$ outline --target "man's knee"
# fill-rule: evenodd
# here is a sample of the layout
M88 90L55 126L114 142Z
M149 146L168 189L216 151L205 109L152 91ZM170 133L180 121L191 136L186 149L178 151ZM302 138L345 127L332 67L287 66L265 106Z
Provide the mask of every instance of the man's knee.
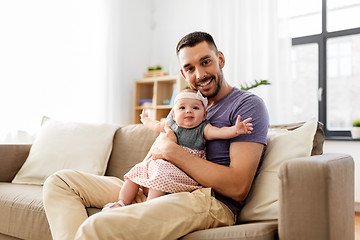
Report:
M72 174L76 171L75 170L69 169L63 169L65 170L60 170L54 173L47 178L44 183L44 188L48 188L50 186L57 185L57 182L62 179L62 176L66 176L67 175Z
M56 172L48 177L45 181L43 187L43 194L44 200L45 202L47 198L52 195L53 192L58 190L60 188L64 188L62 187L67 186L65 182L64 181L64 177L68 175L74 174L75 171L70 169L64 169L66 170L61 170Z
M75 239L91 239L89 240L96 239L126 239L122 237L126 233L119 229L118 228L119 225L124 227L126 230L126 219L119 214L115 221L112 216L114 214L109 214L109 212L100 212L91 216L84 221L79 228L76 234ZM122 224L118 223L122 221L124 222Z

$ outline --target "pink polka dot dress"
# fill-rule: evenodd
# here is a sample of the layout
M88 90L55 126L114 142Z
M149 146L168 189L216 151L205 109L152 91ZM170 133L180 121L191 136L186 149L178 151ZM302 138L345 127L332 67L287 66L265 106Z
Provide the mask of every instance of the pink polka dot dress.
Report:
M154 160L150 159L136 164L124 177L125 180L129 180L144 187L157 190L168 193L174 193L188 191L192 191L201 188L202 186L180 169L173 164L165 160L160 159ZM203 141L203 133L204 127L210 122L205 121L194 129L186 129L179 127L175 124L174 128L174 121L170 121L169 125L175 133L178 140L178 144L182 146L184 149L198 157L206 159L205 149L205 145ZM188 147L190 145L195 145L196 149ZM185 138L185 143L180 139Z

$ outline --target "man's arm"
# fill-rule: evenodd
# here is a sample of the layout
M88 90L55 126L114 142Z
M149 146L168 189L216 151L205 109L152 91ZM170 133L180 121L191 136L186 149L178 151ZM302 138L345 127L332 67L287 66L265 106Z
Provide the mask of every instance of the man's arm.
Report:
M264 146L263 144L251 142L235 142L230 144L230 157L231 161L229 167L213 163L209 161L197 157L183 149L177 144L175 134L168 128L166 128L166 133L158 137L153 150L153 157L166 159L171 162L184 171L197 181L200 184L206 187L211 187L217 192L223 195L231 198L237 201L243 201L247 195L249 191L257 169L258 164L260 160Z

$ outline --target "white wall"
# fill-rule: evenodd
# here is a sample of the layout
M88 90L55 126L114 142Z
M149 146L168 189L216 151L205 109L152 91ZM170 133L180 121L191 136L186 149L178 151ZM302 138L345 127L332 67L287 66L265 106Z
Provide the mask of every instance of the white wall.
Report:
M131 122L132 111L133 91L134 82L142 77L142 75L150 65L161 65L165 72L172 74L179 74L179 66L176 55L175 49L178 42L184 35L193 31L204 31L211 32L211 12L208 8L207 0L183 0L180 2L176 0L142 0L128 1L122 0L115 4L116 0L112 0L115 6L113 10L113 21L116 22L112 26L114 33L114 37L110 37L111 41L109 51L115 51L119 54L109 61L118 62L118 68L113 71L113 75L108 78L118 78L119 80L116 85L109 85L109 88L113 90L108 102L111 115L107 118L116 123L125 124ZM115 48L117 42L121 42L121 48ZM121 31L121 34L116 34L116 31ZM112 104L111 99L115 99Z
M68 0L58 1L36 0L18 0L16 1L0 1L0 108L3 114L0 124L5 131L4 136L8 135L7 130L36 130L39 126L42 116L46 115L57 119L74 121L107 122L122 124L131 123L134 80L141 78L151 60L151 25L153 0ZM11 102L11 104L2 104L6 102Z
M109 35L109 47L108 51L118 53L116 54L107 54L112 57L107 60L116 64L107 64L116 68L108 72L112 75L107 76L109 93L107 103L109 116L107 118L109 121L120 124L126 124L131 123L132 119L133 93L134 82L138 79L142 78L142 74L147 70L151 57L151 33L151 25L153 0L134 0L130 1L124 0L113 0L112 16L111 20L114 24L110 24Z
M344 153L349 154L353 157L355 164L355 200L356 202L360 202L360 141L340 141L326 140L324 144L324 153Z
M207 8L206 0L199 0L195 1L191 0L184 0L180 1L170 0L155 0L153 8L152 35L152 39L151 60L150 64L154 65L158 64L162 65L165 71L173 73L179 73L179 66L176 55L176 46L179 40L188 33L195 31L205 31L210 32L210 23L209 19L211 14Z

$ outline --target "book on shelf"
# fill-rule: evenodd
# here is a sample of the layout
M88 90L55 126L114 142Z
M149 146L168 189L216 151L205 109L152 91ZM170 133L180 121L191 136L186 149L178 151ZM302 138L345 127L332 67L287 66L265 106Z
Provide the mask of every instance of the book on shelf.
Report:
M152 99L140 99L138 102L141 107L152 107L152 101L153 103Z

